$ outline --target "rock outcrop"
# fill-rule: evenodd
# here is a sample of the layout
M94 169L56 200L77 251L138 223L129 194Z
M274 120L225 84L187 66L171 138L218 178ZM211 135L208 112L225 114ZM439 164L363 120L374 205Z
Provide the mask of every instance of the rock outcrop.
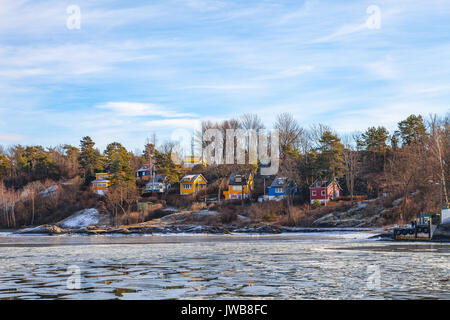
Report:
M373 200L369 201L361 202L346 211L339 211L330 213L312 222L312 227L328 228L345 227L354 227L358 228L375 227L379 227L386 224L386 217L392 215L392 212L396 210L396 206L389 208L384 208L380 200Z
M41 226L19 230L19 233L28 234L58 234L67 233L69 230L61 228L57 226L53 225L41 225Z
M438 225L436 229L433 234L432 240L439 241L450 241L450 223L443 223L439 225Z
M82 228L90 226L97 225L107 226L111 225L111 218L109 214L104 214L100 212L94 208L90 208L88 209L84 209L77 212L65 219L56 224L63 228L72 228L70 229Z

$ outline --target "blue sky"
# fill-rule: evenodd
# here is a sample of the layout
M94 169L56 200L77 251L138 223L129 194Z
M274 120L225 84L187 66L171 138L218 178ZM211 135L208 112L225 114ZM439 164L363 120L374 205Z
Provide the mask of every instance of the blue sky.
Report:
M40 144L46 146L69 143L77 146L82 135L90 135L101 149L109 142L119 141L132 150L141 149L147 137L156 132L160 142L183 130L192 130L202 119L218 120L238 116L245 112L257 113L270 129L277 113L290 111L304 128L316 122L328 124L341 133L361 131L372 125L383 125L393 130L398 122L412 113L427 115L431 113L445 114L450 108L450 1L375 0L367 1L285 1L176 0L154 1L50 1L0 0L0 145L23 144ZM76 4L81 10L80 29L69 29L67 8ZM380 12L379 28L368 27L367 21L372 15L367 8L375 4Z

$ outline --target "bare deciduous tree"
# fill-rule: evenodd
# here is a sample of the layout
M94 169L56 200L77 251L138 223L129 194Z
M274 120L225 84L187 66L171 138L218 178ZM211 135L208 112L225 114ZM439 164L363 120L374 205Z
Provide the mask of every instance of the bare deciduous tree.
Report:
M35 181L30 183L24 188L23 194L28 198L31 200L32 208L31 221L30 225L34 225L35 215L35 201L38 194L44 189L44 185L39 181Z
M448 138L446 141L445 130L450 130L450 124L446 120L439 121L436 115L431 115L429 123L430 131L430 142L431 150L434 156L437 160L439 164L440 174L440 183L442 187L441 193L442 192L447 208L449 205L449 200L447 190L445 168L444 151L444 147L446 144L447 150L449 146L450 148Z
M295 150L299 148L300 138L304 132L303 128L299 124L294 118L292 114L288 113L280 113L277 117L274 128L279 130L279 141L281 149L282 157L287 150Z
M244 113L240 118L240 124L243 129L248 130L256 130L264 129L265 127L262 121L258 115L256 114L248 113Z
M343 156L344 164L344 173L348 190L350 194L351 200L352 202L354 199L354 189L355 179L359 172L360 166L360 156L359 152L355 149L355 145L351 143L348 139L344 139L344 146Z

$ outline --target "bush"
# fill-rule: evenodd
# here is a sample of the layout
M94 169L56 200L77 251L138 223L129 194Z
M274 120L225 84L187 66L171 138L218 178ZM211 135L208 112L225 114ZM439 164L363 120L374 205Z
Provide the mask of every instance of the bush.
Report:
M282 219L281 224L287 226L308 226L313 222L309 220L313 217L309 216L308 216L307 212L303 209L299 207L297 207L291 206L290 210L290 214L285 215Z
M205 202L195 202L191 204L190 211L195 212L197 212L202 210L207 207Z
M189 195L169 194L166 199L167 204L179 208L189 208L191 205L195 200L194 196L190 195Z
M249 209L249 215L253 220L257 220L272 221L276 220L278 216L283 216L286 212L284 201L268 201L260 203L252 203Z
M316 199L316 201L315 199L312 205L312 209L316 209L320 207L321 207L321 205L320 201Z
M232 210L227 209L219 214L219 219L221 223L228 224L233 222L237 220L237 213Z
M1 207L0 210L0 227L14 227L14 228L27 226L32 224L36 225L54 223L61 221L81 209L97 207L97 203L100 197L88 191L83 190L80 186L80 179L73 179L62 184L46 180L36 192L33 200L30 193L25 192L19 197L20 193L24 190L14 191L3 188L3 194L4 198L14 194L16 199L18 199L14 208L14 213L13 220L7 221L4 219L5 215ZM55 192L48 194L40 193L51 186L56 186L57 188ZM32 186L26 186L27 189ZM34 220L33 217L33 210L34 212Z
M144 216L142 213L135 212L131 212L120 216L118 219L118 224L123 225L127 225L134 224L138 223L143 222Z
M266 222L272 222L277 220L277 215L273 213L268 213L264 215L263 215L262 219Z

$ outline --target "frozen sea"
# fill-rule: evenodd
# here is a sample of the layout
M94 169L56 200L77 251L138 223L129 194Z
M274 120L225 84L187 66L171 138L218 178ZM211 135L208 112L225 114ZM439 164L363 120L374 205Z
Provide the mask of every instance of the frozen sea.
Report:
M397 243L370 239L372 232L323 232L268 235L233 234L229 235L191 235L89 236L71 235L57 236L0 234L0 299L450 299L450 243Z

